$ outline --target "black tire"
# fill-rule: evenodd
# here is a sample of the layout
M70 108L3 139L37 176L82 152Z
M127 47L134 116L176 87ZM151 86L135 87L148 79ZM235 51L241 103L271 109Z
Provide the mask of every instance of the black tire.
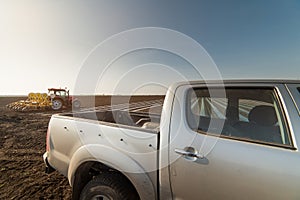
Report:
M82 103L78 100L74 100L72 103L73 110L74 109L76 110L80 108L81 104Z
M96 177L87 183L86 185L83 189L80 196L80 200L85 200L100 199L109 200L107 199L114 200L137 200L139 199L138 195L132 185L124 178L121 175L117 174L101 174Z
M63 101L61 99L55 98L57 99L53 99L52 102L52 109L55 110L61 110L63 107Z

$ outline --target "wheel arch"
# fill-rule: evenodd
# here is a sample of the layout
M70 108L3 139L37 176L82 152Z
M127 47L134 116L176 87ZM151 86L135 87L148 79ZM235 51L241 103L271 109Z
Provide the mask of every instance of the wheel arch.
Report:
M133 187L141 199L156 199L156 193L155 188L149 176L138 163L131 158L125 154L110 147L99 145L90 145L82 147L75 153L70 161L68 172L68 178L69 182L72 187L73 191L73 199L78 199L79 196L82 189L86 184L90 180L93 178L93 173L117 173L123 176Z

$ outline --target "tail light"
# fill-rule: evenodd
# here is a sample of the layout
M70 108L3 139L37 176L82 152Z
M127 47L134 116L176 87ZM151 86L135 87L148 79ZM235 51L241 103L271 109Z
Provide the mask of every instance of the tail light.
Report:
M50 151L50 129L48 126L46 137L46 150L47 152Z

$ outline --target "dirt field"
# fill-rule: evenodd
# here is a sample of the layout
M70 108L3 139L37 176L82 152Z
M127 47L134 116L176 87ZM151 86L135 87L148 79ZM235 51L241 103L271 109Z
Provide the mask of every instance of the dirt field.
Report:
M53 111L35 112L26 113L18 112L14 112L6 109L5 105L19 98L0 97L0 199L71 199L71 189L66 178L57 172L54 172L49 175L44 173L45 167L42 156L45 151L45 140L48 123ZM100 97L96 98L96 105L100 105L109 104L110 102L108 97ZM130 100L131 102L152 99L157 99L157 97L138 97ZM87 100L83 105L91 104ZM65 113L71 110L64 110ZM90 99L85 96L82 100L85 98Z
M45 167L42 157L45 150L45 140L48 122L52 113L18 113L9 111L1 107L0 120L0 199L71 199L71 189L66 178L56 172L49 175L44 173Z

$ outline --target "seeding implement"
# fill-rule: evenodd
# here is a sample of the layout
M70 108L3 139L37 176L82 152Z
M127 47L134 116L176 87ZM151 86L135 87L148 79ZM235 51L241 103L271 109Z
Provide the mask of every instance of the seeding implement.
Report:
M48 95L45 93L29 93L28 97L26 100L22 100L8 104L7 107L10 109L17 111L25 111L46 110L50 110L48 109L56 110L60 110L64 107L68 107L73 106L74 110L80 108L80 101L76 98L73 97L69 95L69 90L63 89L49 88L48 91Z

